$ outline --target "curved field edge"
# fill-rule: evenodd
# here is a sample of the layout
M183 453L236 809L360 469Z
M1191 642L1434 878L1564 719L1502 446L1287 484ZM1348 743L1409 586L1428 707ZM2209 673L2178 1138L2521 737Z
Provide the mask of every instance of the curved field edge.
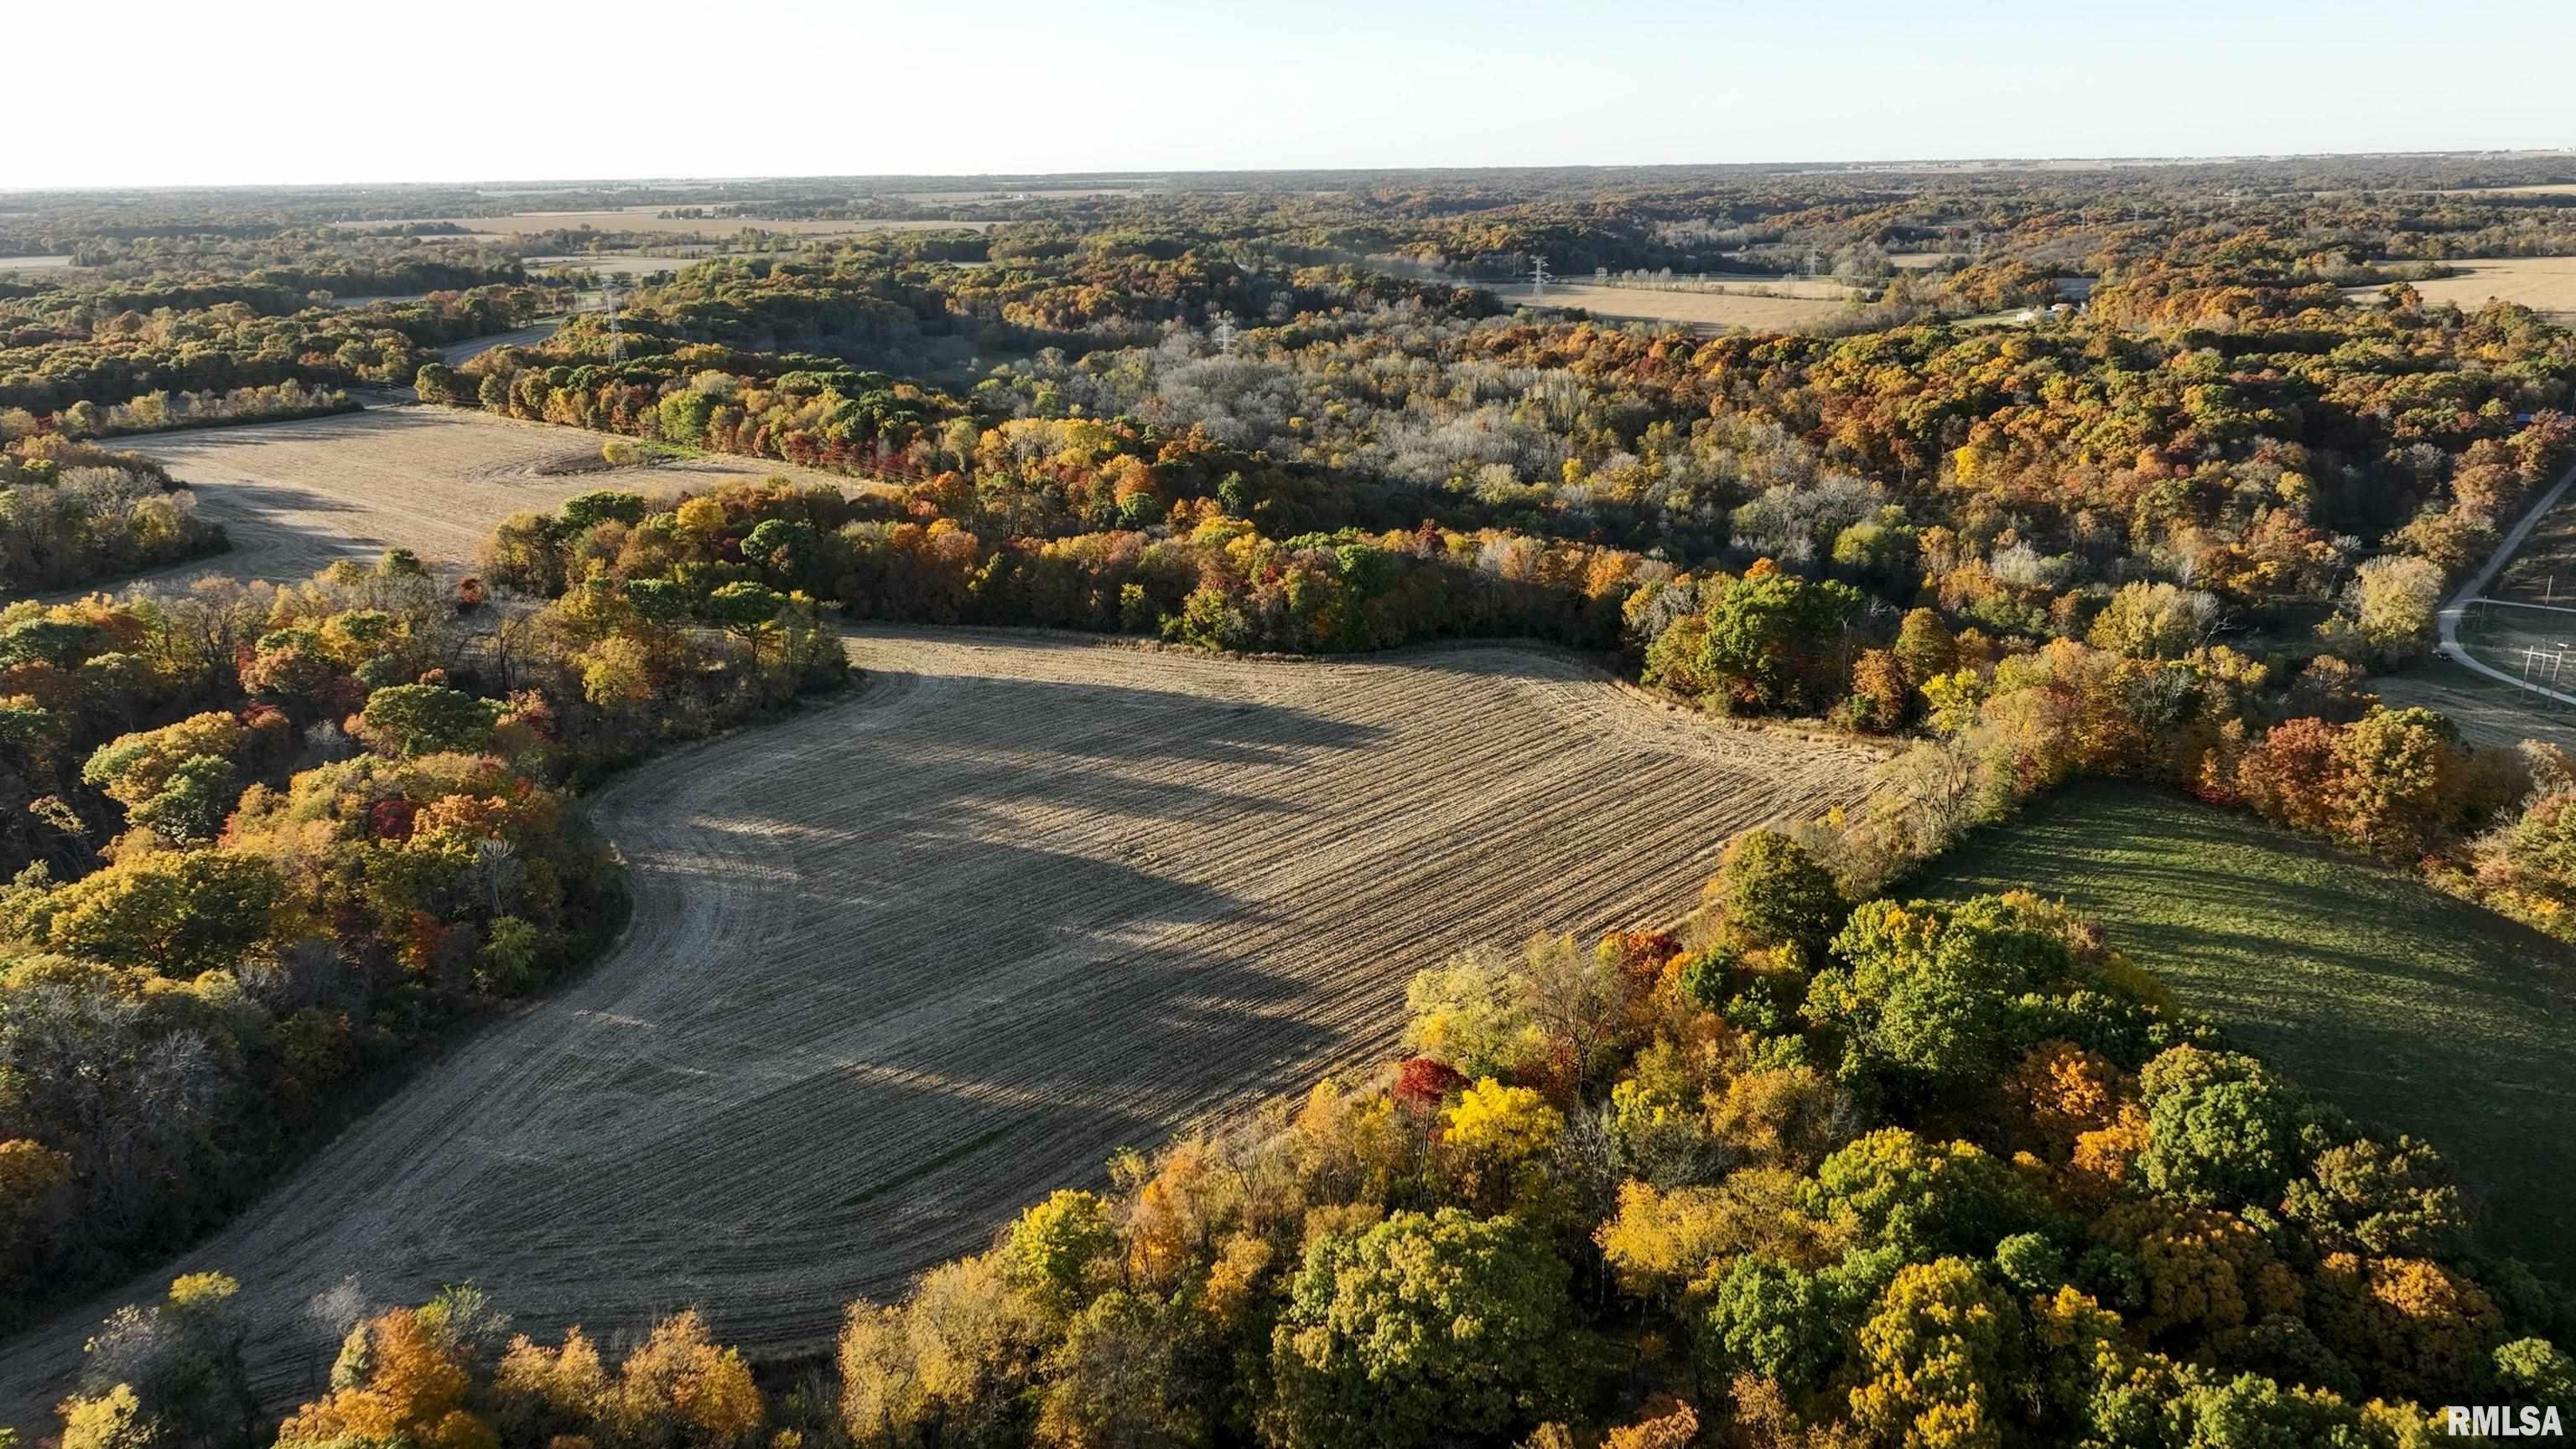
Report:
M2404 875L2237 814L2139 786L2080 784L2030 806L2014 821L1982 831L1893 890L1899 896L1955 897L2046 882L2045 892L2104 922L2113 941L2250 1049L2365 1122L2432 1141L2481 1203L2487 1245L2565 1283L2575 1234L2576 1062L2566 1052L2576 1020L2576 950Z
M1254 662L1001 631L869 628L850 631L866 677L848 700L652 762L616 781L590 807L629 861L634 916L618 946L560 994L479 1034L335 1141L219 1236L161 1269L0 1346L0 1407L27 1424L59 1389L99 1317L187 1270L232 1272L269 1335L251 1345L259 1386L280 1399L305 1390L314 1359L293 1328L302 1300L355 1271L373 1298L405 1301L470 1277L513 1305L526 1325L615 1333L698 1302L728 1339L776 1357L826 1345L849 1297L889 1293L1057 1185L1099 1179L1106 1156L1391 1054L1409 974L1469 945L1678 919L1737 831L1851 801L1870 757L1847 746L1723 728L1641 704L1598 670L1545 653L1458 646L1390 661Z

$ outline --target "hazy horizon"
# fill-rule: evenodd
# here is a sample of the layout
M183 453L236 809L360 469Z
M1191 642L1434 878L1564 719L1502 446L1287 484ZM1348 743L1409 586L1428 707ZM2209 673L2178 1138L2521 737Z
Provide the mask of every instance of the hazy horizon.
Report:
M585 175L445 176L399 179L362 175L322 181L119 182L1 188L10 195L149 190L322 190L386 187L572 190L592 186L664 187L849 180L1013 182L1032 181L1148 182L1181 177L1380 173L1388 175L1527 171L1606 172L1739 168L1783 169L1794 173L1844 171L1859 173L1934 170L1967 175L1974 166L2013 171L2128 169L2317 160L2485 155L2501 158L2576 157L2576 147L2467 147L2450 149L2241 153L2161 156L2133 155L2072 156L2067 155L1829 158L1779 158L1749 161L1573 162L1544 165L1507 163L1368 167L1299 167L1101 168L1066 170L679 173L673 172Z
M2561 149L2576 143L2562 100L2576 29L2538 0L2492 0L2368 18L2308 1L2258 9L2197 0L2081 13L2017 0L1946 14L1876 0L1794 15L1659 3L1625 6L1618 18L1528 6L1312 4L1298 12L1222 15L1161 0L1129 0L1083 13L1006 0L966 18L910 8L757 0L719 16L668 0L636 0L606 17L464 0L423 19L287 0L248 7L145 0L99 64L29 67L18 83L31 115L66 117L0 163L0 190L249 185L473 184L468 178L605 177L984 176L1242 171L1765 164L1868 165L2014 159L2121 160ZM53 6L16 18L24 54L103 54L88 16ZM118 82L111 105L96 100L102 68Z

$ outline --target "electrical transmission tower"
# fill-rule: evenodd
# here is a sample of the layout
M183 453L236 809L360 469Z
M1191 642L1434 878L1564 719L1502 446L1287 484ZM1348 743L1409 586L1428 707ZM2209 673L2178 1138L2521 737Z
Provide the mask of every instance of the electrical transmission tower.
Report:
M1551 279L1547 270L1547 259L1542 255L1532 257L1532 269L1533 297L1543 297L1545 287Z
M607 322L611 343L613 360L622 361L622 336L618 318L616 282L612 279L603 279L603 300L607 315Z
M1211 334L1211 338L1221 355L1232 357L1236 349L1238 334L1234 325L1233 316L1230 312L1218 312Z

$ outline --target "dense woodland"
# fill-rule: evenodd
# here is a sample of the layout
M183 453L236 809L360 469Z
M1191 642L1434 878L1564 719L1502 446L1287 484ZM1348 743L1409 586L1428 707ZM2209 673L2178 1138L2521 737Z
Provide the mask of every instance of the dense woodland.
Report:
M399 552L372 569L342 564L294 588L219 580L54 605L19 601L0 615L0 979L0 1323L45 1308L66 1293L185 1243L265 1184L276 1167L346 1118L404 1059L493 1004L541 989L603 944L619 920L619 880L607 845L588 832L570 791L668 741L696 737L841 683L849 665L810 603L748 584L722 594L720 630L698 630L655 589L580 590L533 614L459 608L454 588Z
M336 1444L1580 1446L2423 1445L2441 1403L2576 1400L2565 1268L2488 1257L2434 1144L2376 1136L2221 1040L2086 924L2032 896L1901 904L1906 872L2040 792L2101 775L2173 787L2388 860L2562 938L2576 939L2576 761L2549 747L2471 750L2438 714L2380 706L2368 677L2427 648L2442 592L2576 456L2576 333L2522 306L2431 306L2417 289L2453 258L2576 254L2576 195L2460 189L2569 180L2544 159L2364 159L1930 177L1774 168L1103 180L1100 194L953 202L928 180L566 189L547 208L661 206L734 254L689 264L528 346L448 365L433 350L564 306L521 256L653 246L644 231L466 239L415 218L500 216L529 202L456 191L0 199L0 253L73 255L79 269L0 282L0 568L12 593L101 579L214 546L170 481L81 439L340 406L337 389L402 381L423 401L604 432L612 462L707 450L844 472L850 486L611 487L497 529L463 592L400 556L284 590L221 584L0 613L0 1165L0 1285L54 1291L128 1266L201 1232L443 1028L569 970L611 918L616 878L570 795L603 771L841 679L828 616L1073 627L1228 650L1355 651L1452 636L1537 638L1595 652L1710 713L1803 719L1896 741L1865 805L1739 841L1694 930L1457 959L1415 980L1409 1059L1242 1128L1114 1163L1112 1193L1059 1192L897 1304L855 1305L831 1368L763 1382L693 1313L632 1344L520 1337L471 1289L397 1306L349 1289L310 1314L333 1387L285 1421L278 1442ZM64 1421L64 1449L263 1443L224 1280L195 1277L108 1325ZM1841 278L1871 296L1802 335L1721 334L1506 307L1479 286L1542 252L1561 274ZM803 241L759 223L866 216L997 225Z
M55 433L0 439L0 597L55 590L121 576L221 550L226 545L220 528L194 517L194 496L149 459L85 445Z

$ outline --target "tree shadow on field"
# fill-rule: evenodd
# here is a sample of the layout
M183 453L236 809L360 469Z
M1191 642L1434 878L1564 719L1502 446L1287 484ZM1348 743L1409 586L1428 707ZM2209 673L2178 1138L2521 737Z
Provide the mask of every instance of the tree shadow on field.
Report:
M242 423L220 428L183 429L116 440L117 444L177 468L184 464L172 460L211 450L224 451L248 447L267 447L289 439L358 440L452 425L457 414L416 407L393 407L296 419Z
M477 1096L392 1191L297 1236L299 1262L240 1265L318 1290L354 1271L382 1301L416 1301L445 1283L475 1280L532 1330L639 1330L657 1312L699 1301L727 1339L775 1351L827 1340L851 1297L894 1292L912 1273L981 1244L1019 1208L1059 1187L1100 1182L1113 1149L1154 1147L1178 1126L1308 1085L1312 1067L1353 1047L1336 989L1307 966L1238 946L1265 908L1224 879L1224 848L1326 808L1233 785L1258 770L1284 793L1324 760L1365 750L1381 732L1292 707L1145 689L978 678L872 696L688 756L664 793L620 805L617 837L633 863L639 918L613 993L574 990L538 1008L512 1054L511 1089ZM1186 875L1155 856L1187 849L1198 868Z
M1061 789L1111 780L1122 770L1195 765L1296 768L1332 754L1366 749L1391 737L1387 728L1294 706L1173 690L966 674L950 676L961 696L956 708L898 720L870 737L877 758L890 768L905 768L912 757L944 750L982 751L989 767L959 782L961 787L1006 798L1036 788ZM1155 782L1180 794L1211 787ZM888 680L907 678L904 671L878 669L869 673Z
M373 562L390 546L385 540L341 526L315 527L294 520L289 514L346 515L362 511L346 501L279 484L191 483L200 519L223 527L229 546L225 551L71 588L32 595L45 602L67 601L101 592L116 594L143 586L179 593L198 578L228 578L297 584L340 558Z
M1483 678L1515 679L1543 683L1567 683L1610 677L1599 657L1554 644L1518 638L1491 639L1464 637L1407 646L1377 654L1334 656L1337 663L1374 664Z

